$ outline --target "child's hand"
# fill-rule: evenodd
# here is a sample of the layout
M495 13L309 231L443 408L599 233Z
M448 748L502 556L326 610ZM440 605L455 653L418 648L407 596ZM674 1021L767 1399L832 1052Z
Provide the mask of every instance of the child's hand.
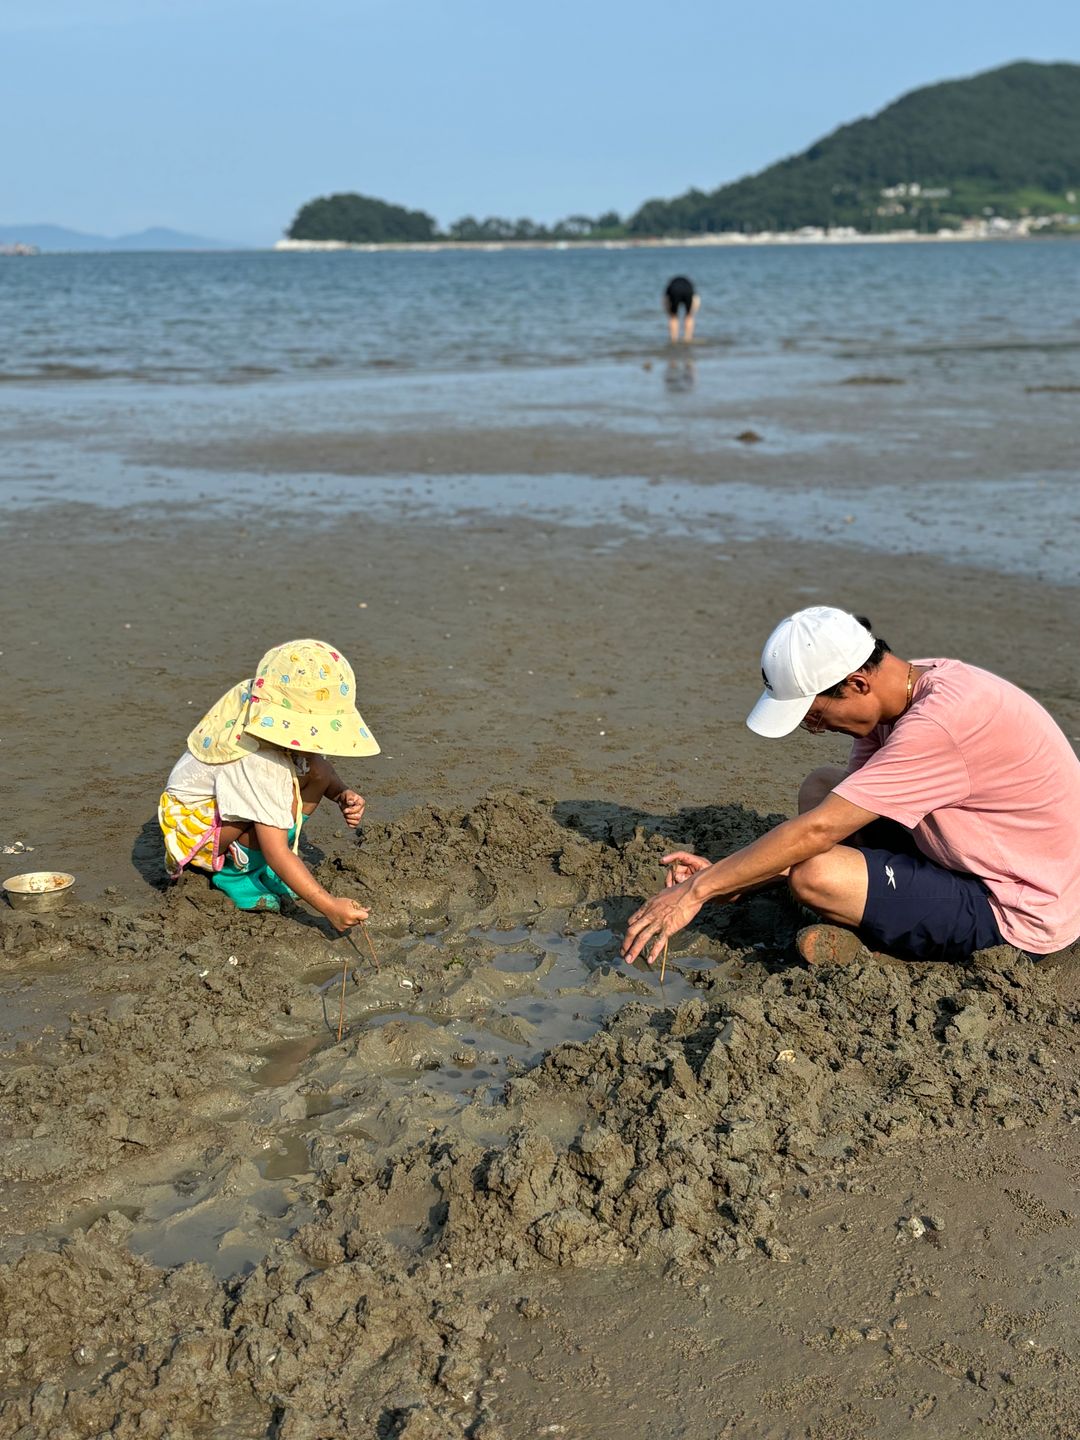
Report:
M369 908L362 907L358 902L346 897L331 897L331 902L324 911L325 916L338 931L343 932L367 919L370 913Z
M361 822L365 809L366 803L364 797L353 790L346 788L340 792L335 801L338 805L348 826L355 827Z

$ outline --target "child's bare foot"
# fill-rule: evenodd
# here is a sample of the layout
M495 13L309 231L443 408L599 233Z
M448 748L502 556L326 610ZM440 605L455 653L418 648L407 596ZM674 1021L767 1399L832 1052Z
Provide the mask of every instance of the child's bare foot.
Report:
M855 932L844 927L829 924L819 923L805 927L797 933L796 946L801 956L809 966L848 965L859 959L870 959L870 954Z

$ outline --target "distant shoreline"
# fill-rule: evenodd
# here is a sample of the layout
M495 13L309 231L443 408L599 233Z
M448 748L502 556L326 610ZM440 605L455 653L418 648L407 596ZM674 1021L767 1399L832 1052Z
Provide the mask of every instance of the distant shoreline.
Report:
M685 237L553 240L385 242L356 243L352 242L280 239L272 247L274 251L287 253L351 251L363 253L395 252L434 253L449 251L495 252L525 250L552 250L557 251L596 250L663 249L730 247L923 243L968 243L990 241L1009 241L1033 238L1028 232L987 231L943 231L931 234L908 231L898 231L878 234L825 232L810 234L775 232L748 234L729 232Z
M746 248L797 246L998 242L1031 239L1078 239L1080 233L1011 230L961 231L927 234L907 230L879 234L830 232L813 234L778 232L747 234L732 232L681 237L554 240L534 240L387 242L362 243L281 239L269 245L214 246L203 249L191 246L138 249L130 246L120 249L80 247L70 249L45 247L0 247L0 258L46 258L50 256L176 254L207 255L290 253L330 253L340 251L364 253L400 252L407 253L600 250Z

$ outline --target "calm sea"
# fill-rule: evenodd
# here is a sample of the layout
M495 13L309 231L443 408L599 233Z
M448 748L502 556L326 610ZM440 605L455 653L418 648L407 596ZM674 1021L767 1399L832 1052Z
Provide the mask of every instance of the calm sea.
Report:
M685 534L718 543L768 533L919 553L1078 584L1075 536L1080 517L1075 438L1080 407L1080 243L1046 240L1029 242L388 254L132 254L0 258L0 525L24 508L74 500L105 506L205 503L288 511L290 475L329 523L350 507L398 516L404 486L413 509L441 523L479 511L524 513L626 533ZM703 297L696 345L669 349L659 299L672 274L688 274ZM432 438L416 455L417 486L390 460L380 474L361 437L403 431ZM358 463L319 468L320 436L337 436ZM557 433L562 448L538 484L533 441ZM489 442L468 475L469 437L483 430ZM276 463L277 440L291 446L289 466ZM760 445L737 442L748 429L764 436Z
M970 244L903 244L661 250L286 254L277 253L48 255L25 258L0 257L0 378L7 380L128 380L171 384L256 382L279 377L313 380L382 371L459 371L472 368L549 366L624 359L654 352L664 336L659 297L671 274L688 273L703 296L699 355L718 348L761 355L804 352L903 364L920 359L960 356L1041 379L1047 354L1060 359L1080 349L1080 244L1046 241Z

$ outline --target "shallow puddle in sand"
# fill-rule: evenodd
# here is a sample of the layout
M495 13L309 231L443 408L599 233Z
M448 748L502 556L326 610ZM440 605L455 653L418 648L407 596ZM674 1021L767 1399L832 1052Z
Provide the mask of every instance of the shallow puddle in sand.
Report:
M564 1042L585 1040L629 1000L660 1006L676 1005L696 993L680 970L708 964L698 959L668 964L663 985L658 967L628 967L615 954L616 938L610 930L576 933L520 927L507 930L477 928L453 938L427 934L425 941L444 953L448 986L404 989L403 1003L349 1020L357 995L350 986L346 1002L346 1043L362 1041L364 1035L382 1029L421 1027L438 1033L430 1054L420 1039L407 1064L379 1068L379 1078L394 1086L490 1102L498 1100L507 1077L535 1064L547 1049ZM265 1085L272 1075L299 1075L309 1057L333 1048L335 1037L328 1035L275 1047L256 1079ZM333 992L336 1017L337 976L324 981L324 995ZM485 959L469 959L470 942L483 948ZM460 989L452 978L460 971Z
M681 972L710 963L686 956L668 965L663 986L658 968L628 967L616 956L616 936L609 930L579 933L553 929L549 914L544 928L485 929L411 937L388 947L376 988L373 968L358 969L346 989L345 1036L336 1042L341 970L314 972L310 977L324 1020L316 1032L282 1041L264 1050L243 1088L245 1103L236 1118L252 1118L262 1138L255 1153L223 1158L216 1168L185 1173L122 1200L134 1224L131 1247L161 1265L201 1259L222 1275L251 1268L273 1240L309 1217L299 1193L311 1176L310 1142L317 1135L359 1138L376 1147L392 1138L381 1115L386 1109L422 1124L429 1119L441 1126L468 1109L472 1134L482 1137L491 1116L493 1137L503 1122L498 1107L506 1081L535 1064L546 1050L562 1042L585 1040L628 1001L666 1008L693 996L696 990ZM426 968L409 970L409 953L424 945ZM432 949L443 962L442 974L432 974Z
M585 1040L630 999L663 1007L677 1004L696 993L682 972L709 964L696 956L669 963L661 985L659 967L627 966L614 954L617 939L610 930L576 933L518 927L506 930L478 928L453 937L428 933L422 940L444 954L445 988L408 980L408 953L417 940L404 943L398 1004L388 1003L357 1017L354 1012L364 1002L365 970L346 987L344 1043L354 1043L366 1033L393 1027L422 1027L439 1033L439 1050L456 1049L457 1056L425 1055L414 1063L379 1067L377 1076L393 1085L470 1098L496 1099L508 1076L534 1064L546 1050L562 1042ZM270 1088L286 1086L307 1072L315 1076L336 1046L340 970L312 975L324 1001L324 1028L317 1034L284 1041L262 1052L264 1063L253 1075L255 1085ZM470 941L488 951L483 959L471 958ZM366 1067L359 1060L353 1078L362 1079ZM461 990L455 990L455 975L461 974ZM476 1052L475 1064L460 1060Z

